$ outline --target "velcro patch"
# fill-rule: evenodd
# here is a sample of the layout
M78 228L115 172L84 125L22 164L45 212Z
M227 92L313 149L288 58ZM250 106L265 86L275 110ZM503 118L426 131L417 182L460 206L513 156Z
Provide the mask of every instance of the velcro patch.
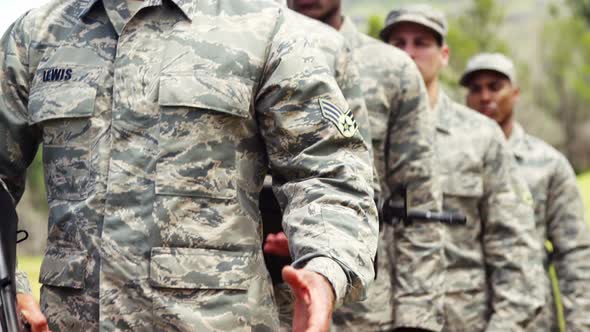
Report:
M323 117L335 125L339 131L344 137L348 138L353 137L359 127L355 120L350 107L345 113L336 105L324 99L319 100L322 113Z

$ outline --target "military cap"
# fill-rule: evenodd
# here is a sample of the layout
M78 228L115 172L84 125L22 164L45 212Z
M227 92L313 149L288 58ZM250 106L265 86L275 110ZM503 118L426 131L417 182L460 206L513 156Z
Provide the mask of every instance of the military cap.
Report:
M387 42L390 34L395 24L406 22L417 23L433 30L440 38L441 43L445 39L448 29L448 25L444 14L429 5L423 4L415 4L392 10L388 15L386 19L384 28L380 31L380 37L383 41Z
M466 86L471 75L475 72L485 70L495 71L505 76L514 84L516 83L516 73L513 61L504 55L499 53L481 53L470 58L459 83L463 86Z

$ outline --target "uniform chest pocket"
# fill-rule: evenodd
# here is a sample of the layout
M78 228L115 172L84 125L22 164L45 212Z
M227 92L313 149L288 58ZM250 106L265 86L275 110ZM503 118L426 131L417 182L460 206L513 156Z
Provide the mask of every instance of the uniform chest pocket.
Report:
M91 159L91 119L94 113L95 101L97 92L96 85L102 69L96 68L64 66L60 67L39 69L35 77L29 98L28 107L30 124L38 126L43 130L43 157L47 194L49 200L84 200L94 188L94 182L90 179Z
M250 113L253 84L250 80L229 76L222 83L217 79L211 79L211 74L191 72L186 73L162 74L159 85L160 125L158 146L159 150L157 165L156 190L157 194L232 199L236 197L235 179L236 175L236 159L239 153L239 146L243 139L251 135L253 122Z
M470 216L478 216L479 214L478 209L479 203L483 195L483 180L481 176L477 174L450 174L441 176L442 181L441 181L443 192L443 205L446 211L447 210L459 211L465 213L469 223Z

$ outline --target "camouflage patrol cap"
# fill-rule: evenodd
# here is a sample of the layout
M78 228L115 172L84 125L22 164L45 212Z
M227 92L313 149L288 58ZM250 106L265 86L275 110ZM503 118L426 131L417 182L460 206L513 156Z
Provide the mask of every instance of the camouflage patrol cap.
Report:
M514 63L509 58L502 54L498 53L480 53L469 59L468 63L459 83L463 86L467 86L469 79L473 73L484 70L488 70L500 73L508 78L512 84L516 84L516 73Z
M387 42L394 25L404 22L409 22L419 24L431 29L439 36L441 44L445 39L448 29L447 21L443 13L428 5L424 4L415 4L392 10L388 15L386 19L384 28L380 31L380 37L383 41Z

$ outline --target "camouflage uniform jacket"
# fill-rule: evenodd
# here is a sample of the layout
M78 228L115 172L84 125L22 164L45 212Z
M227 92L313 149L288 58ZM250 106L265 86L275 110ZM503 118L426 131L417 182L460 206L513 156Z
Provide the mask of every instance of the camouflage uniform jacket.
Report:
M372 176L368 146L362 137L336 120L349 119L347 105L321 52L276 4L262 1L221 0L217 1L150 0L131 18L123 0L58 0L21 17L3 37L0 55L0 175L16 198L22 195L25 172L42 142L47 191L50 210L48 242L40 277L43 287L40 303L53 331L116 330L150 331L155 330L276 330L279 324L270 282L262 258L258 195L270 163L284 212L284 229L290 241L295 264L323 274L333 285L338 303L364 298L366 285L372 280L377 233L376 212L370 188Z
M590 331L590 234L584 219L584 207L573 170L565 157L551 146L539 139L528 135L519 124L515 125L508 141L516 158L520 173L527 183L534 199L537 236L540 243L550 240L554 249L550 257L544 254L545 266L550 262L554 264L557 273L562 302L564 306L567 331ZM534 322L528 331L539 331L551 326L553 330L557 330L557 321L549 276L547 273L544 282L549 297L544 310L544 317Z
M500 128L491 120L451 100L441 91L436 110L438 118L436 146L439 160L444 209L459 211L467 216L467 225L448 229L445 244L445 255L447 262L445 305L446 322L444 330L449 332L506 331L522 331L525 325L533 319L544 303L544 287L538 282L542 267L539 252L541 247L535 236L531 197L525 184L517 178L515 163Z
M434 179L434 143L435 123L434 114L429 110L427 93L420 74L413 61L403 52L389 45L360 33L349 18L345 18L340 31L352 47L361 77L361 85L369 114L375 164L382 183L383 198L409 184L410 203L413 208L436 210L440 208L440 191ZM442 296L444 281L444 265L442 257L442 227L436 224L416 223L412 227L395 226L395 241L393 241L393 228L385 224L380 238L377 281L370 287L367 301L344 307L334 313L334 324L337 330L390 330L400 327L414 327L438 331L443 327Z

